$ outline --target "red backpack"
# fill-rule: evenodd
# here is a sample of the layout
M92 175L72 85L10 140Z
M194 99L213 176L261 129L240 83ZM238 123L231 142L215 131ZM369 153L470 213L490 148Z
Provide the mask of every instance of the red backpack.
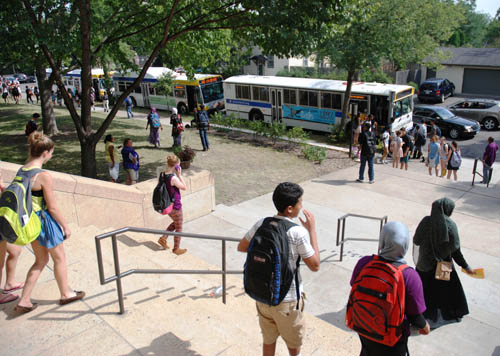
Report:
M373 259L364 266L352 286L346 312L346 326L355 331L364 337L387 346L394 346L402 335L402 324L404 319L405 303L405 285L402 271L409 267L403 264L397 267L388 262L381 260L379 256L374 255Z

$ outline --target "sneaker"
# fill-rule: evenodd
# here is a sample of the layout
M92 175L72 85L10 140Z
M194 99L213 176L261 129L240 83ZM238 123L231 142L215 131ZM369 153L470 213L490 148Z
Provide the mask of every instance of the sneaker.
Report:
M372 180L368 182L370 183L368 184L371 184L376 183L374 182L376 181Z
M356 182L363 183L363 180L362 180L358 178L356 181Z
M175 248L171 251L175 254L178 255L180 255L185 254L187 251L187 249Z

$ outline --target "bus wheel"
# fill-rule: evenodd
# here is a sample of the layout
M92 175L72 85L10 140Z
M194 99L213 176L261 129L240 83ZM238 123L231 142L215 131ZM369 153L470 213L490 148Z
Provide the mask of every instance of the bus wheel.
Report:
M179 114L184 115L188 113L188 109L186 105L183 103L179 103L177 110L178 109Z
M263 121L264 119L264 117L261 111L259 110L252 110L249 114L249 119L252 121Z

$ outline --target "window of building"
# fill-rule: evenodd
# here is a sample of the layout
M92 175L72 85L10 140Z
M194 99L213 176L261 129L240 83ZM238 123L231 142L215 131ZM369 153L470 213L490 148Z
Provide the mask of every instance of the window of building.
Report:
M267 58L267 68L274 68L274 55L268 55Z
M251 99L250 92L250 86L236 85L236 98L239 99Z
M284 97L284 102L285 104L289 104L296 105L297 104L296 91L297 90L291 89L293 90L288 89L284 89L284 93L283 91Z

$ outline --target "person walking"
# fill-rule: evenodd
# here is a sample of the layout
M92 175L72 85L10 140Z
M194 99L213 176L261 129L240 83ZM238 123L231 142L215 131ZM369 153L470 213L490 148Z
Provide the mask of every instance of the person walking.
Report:
M353 159L359 157L358 146L358 144L359 136L362 130L361 129L361 120L360 113L358 113L354 116L352 124L353 136L353 147L357 150L353 152Z
M361 153L360 160L359 177L357 180L357 182L363 183L364 179L364 173L367 162L368 164L368 168L369 182L370 184L374 183L374 158L376 150L375 133L370 130L370 123L367 122L363 124L363 131L359 138L359 149Z
M479 183L488 184L491 178L491 174L494 163L496 159L496 153L498 150L498 146L493 137L488 137L488 144L485 149L482 159L483 167L483 180Z
M441 177L447 176L446 175L447 169L447 165L449 153L449 146L444 136L440 137L439 155L441 170Z
M4 103L7 104L9 103L9 88L7 83L5 82L3 83L2 84L2 98L4 99Z
M33 93L31 88L27 85L25 87L26 99L28 104L34 104L32 97Z
M179 164L180 162L179 158L175 155L169 155L167 158L167 169L164 173L168 193L173 199L173 209L169 215L173 222L168 226L166 230L172 232L182 232L183 220L181 197L180 190L186 190L187 187L182 176L182 170ZM174 236L174 247L172 252L177 255L181 255L187 252L187 249L180 248L181 236ZM168 235L166 234L161 236L158 242L165 250L170 248L167 243Z
M385 164L387 164L387 159L389 151L390 132L390 128L388 127L386 127L386 128L382 135L383 154L381 159L380 163Z
M152 107L151 111L148 115L147 120L146 130L147 130L149 126L150 132L148 140L150 144L154 144L155 148L159 148L160 146L160 135L159 133L160 129L163 130L161 123L159 114L157 112L156 108Z
M57 104L60 106L62 106L62 94L60 89L57 89L56 96Z
M36 122L36 120L41 116L37 113L34 113L31 118L26 125L25 130L25 134L28 138L30 135L30 134L38 130L38 125Z
M132 111L133 103L131 97L129 96L127 96L126 100L125 98L125 103L127 115L127 118L131 118L135 116L133 115Z
M37 86L35 86L34 89L34 94L36 98L37 102L37 104L39 103L40 95L39 90Z
M32 178L32 191L33 211L44 221L54 220L59 232L45 230L42 223L42 233L31 244L36 260L28 272L21 297L15 309L19 313L27 313L37 308L38 304L31 302L31 294L36 283L50 256L54 263L54 273L60 293L59 305L65 305L81 299L86 295L84 291L72 291L68 286L66 260L63 242L71 237L71 232L65 218L57 206L53 189L53 182L51 174L44 170ZM36 132L29 136L29 157L27 162L20 170L40 169L50 160L53 154L55 145L49 137L39 132Z
M320 254L317 240L315 220L313 214L302 208L303 189L297 184L288 182L278 184L274 191L272 198L277 214L272 217L259 220L245 235L240 241L237 247L238 252L252 253L252 244L254 237L262 233L267 226L272 225L284 226L282 237L287 243L289 247L289 265L294 275L299 273L297 260L302 259L307 267L314 272L318 271L320 267ZM275 354L277 337L281 336L286 344L290 355L300 355L305 333L304 310L304 304L305 296L301 280L298 276L293 278L288 291L283 291L284 297L278 305L269 305L260 301L256 301L259 323L263 338L263 356L270 356ZM297 218L302 210L306 220L298 217L302 226L294 223L292 219Z
M413 159L419 159L423 156L422 153L422 147L425 146L426 142L425 134L422 131L420 126L416 124L415 128L415 132L414 136L415 142L415 149L413 155Z
M395 135L391 143L391 150L393 161L392 167L397 169L399 165L403 152L403 142L400 136L401 136L401 132L399 130L395 132Z
M108 112L109 110L109 97L107 91L104 91L103 98L103 108L104 112Z
M205 109L203 103L200 107L200 111L198 113L198 128L201 141L203 147L203 151L205 151L209 150L209 140L208 142L207 132L210 128L208 115Z
M95 105L95 90L92 86L90 89L90 104L93 111L95 111L96 110Z
M447 179L449 180L451 176L451 175L453 171L454 180L457 181L457 171L459 170L461 163L462 159L461 158L461 152L456 141L452 141L449 151L447 161L447 171L448 169Z
M427 163L429 175L433 176L432 175L432 167L433 169L434 167L436 176L439 176L439 168L440 162L439 145L438 140L439 142L439 136L435 135L431 137L430 142L428 146Z
M403 170L403 168L408 171L408 162L410 157L412 146L411 137L407 134L406 130L407 129L403 127L401 130L401 138L403 142L403 148L402 146L403 153L400 159L400 165L401 163L400 169Z
M423 285L425 301L427 309L423 314L430 323L431 330L447 323L457 322L469 313L466 297L454 266L453 261L463 268L468 274L473 275L473 270L466 262L461 252L457 224L450 218L455 206L454 202L447 198L437 199L432 204L431 215L423 218L417 228L413 239L414 247L414 257L417 271L421 278ZM451 263L451 272L448 280L436 279L436 272L437 264L442 261Z
M109 174L111 178L111 181L117 183L119 176L119 165L120 161L118 151L114 144L115 141L113 136L111 134L107 134L104 140L105 146L105 159L108 164Z
M0 287L2 284L2 276L4 265L6 270L6 281L2 291L0 293L0 305L17 300L19 296L17 294L13 294L14 291L22 289L24 286L24 282L16 282L15 277L15 271L19 257L23 247L3 241L0 235ZM2 176L0 171L0 195L6 187L4 187ZM7 253L8 255L7 259L4 258Z
M138 153L134 150L132 141L130 138L126 138L123 143L123 147L121 151L123 162L123 166L126 173L126 185L132 185L137 183L139 176L140 158Z
M21 95L19 84L15 84L13 87L12 92L12 94L14 98L16 104L19 104L19 100Z
M368 282L364 281L363 275L369 270L370 276L382 269L385 270L389 267L402 269L402 282L404 286L404 297L400 297L397 304L405 306L402 311L405 316L401 325L398 340L391 346L379 342L390 336L381 334L377 343L371 336L374 335L365 329L373 324L373 318L362 319L366 313L360 313L357 319L351 317L356 308L355 301L350 298L348 305L346 321L352 320L358 332L362 347L360 355L365 356L406 356L408 351L408 339L410 335L410 324L419 329L419 334L426 335L430 333L430 327L423 315L426 309L421 278L415 270L408 266L404 258L408 250L410 243L409 232L407 226L400 222L392 221L384 225L380 233L378 254L363 257L359 260L354 268L350 282L351 286L355 286L351 291L351 296L355 295L357 286ZM378 270L372 270L375 262ZM375 284L370 288L376 288ZM386 267L383 265L391 265Z
M431 123L430 133L430 137L436 136L441 137L442 135L441 129L436 125L435 121L431 121L430 123Z
M172 108L172 114L170 118L170 124L172 127L173 147L180 147L181 145L181 137L184 127L182 121L181 115L179 114L178 113L176 108ZM196 111L195 114L196 116Z

